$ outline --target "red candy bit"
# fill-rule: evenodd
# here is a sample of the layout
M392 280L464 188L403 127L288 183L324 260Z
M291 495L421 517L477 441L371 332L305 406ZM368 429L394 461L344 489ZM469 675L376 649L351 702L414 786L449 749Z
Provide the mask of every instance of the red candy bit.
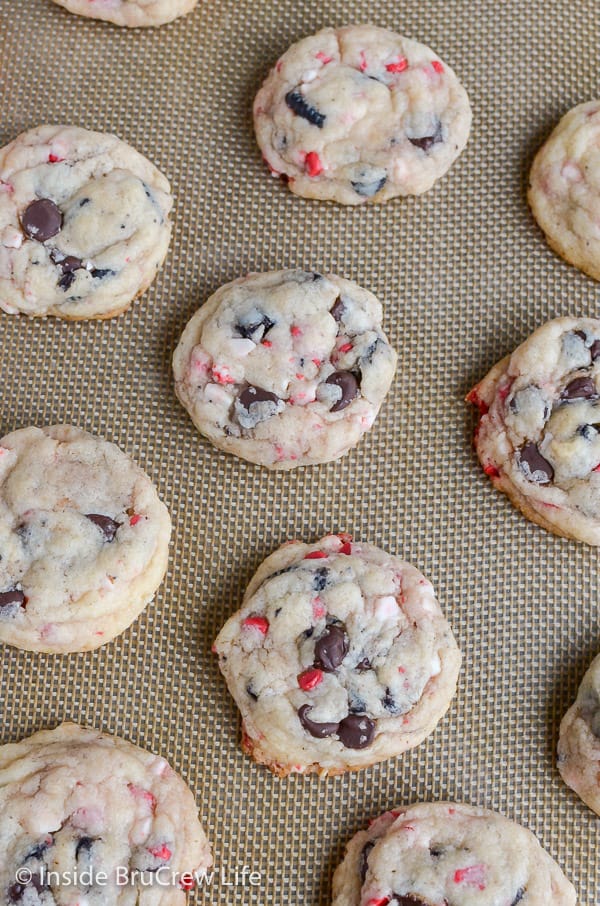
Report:
M321 559L329 557L325 552L316 550L318 551L312 551L308 553L304 556L304 559Z
M497 389L497 394L500 400L504 401L509 394L513 383L512 379Z
M322 362L321 360L317 358L313 358L311 361L317 368L320 367L320 366Z
M482 864L478 864L465 867L462 869L457 869L454 874L453 879L456 884L464 883L468 886L476 887L480 890L484 890L486 886L485 881L486 866Z
M353 347L352 343L348 342L346 343L345 343L339 347L339 352L344 353L350 351Z
M127 787L131 794L137 799L145 800L149 805L152 812L154 812L156 807L156 797L148 790L142 788L130 782Z
M65 160L65 158L60 157L51 153L48 156L48 162L51 163L61 162Z
M323 672L317 668L309 668L297 676L297 678L299 687L305 691L309 691L313 689L321 683L323 679Z
M129 521L129 525L133 527L139 523L142 519L142 516L138 514L135 514L130 517Z
M320 60L324 64L322 65L326 65L333 61L333 57L327 55L322 51L320 51L315 54L316 59Z
M235 382L234 378L229 374L228 369L224 366L220 367L213 367L212 372L213 379L220 384L234 384Z
M361 50L359 56L360 61L359 66L360 71L363 72L365 71L367 67L367 63L365 53L363 50Z
M390 899L387 897L375 897L377 898L372 898L367 902L367 906L386 906L390 903Z
M319 597L313 601L313 607L312 605L313 613L313 619L318 620L325 616L326 612L326 609Z
M338 553L342 554L349 555L352 553L352 547L350 542L344 542L340 547Z
M500 476L500 473L496 466L490 463L484 467L485 474L492 478L496 478Z
M317 177L323 170L323 165L317 152L313 151L306 154L305 165L307 172L310 177Z
M215 643L214 642L211 646L211 653L216 654L218 653Z
M261 345L268 348L272 347L272 341L268 340L263 340L261 343Z
M149 853L156 858L167 861L171 858L172 854L171 850L165 845L167 844L162 844L160 847L148 848Z
M300 327L296 325L292 325L290 329L290 332L292 336L301 336L303 332L301 328Z
M188 873L184 873L179 880L179 884L180 888L186 891L192 891L195 887L195 880L192 874Z
M388 72L393 73L400 73L404 71L408 68L408 62L405 57L400 57L397 61L387 64L385 68Z
M435 72L440 74L444 72L444 68L442 63L437 60L433 60L435 61L432 61L431 65Z
M246 628L253 628L258 630L262 635L266 635L269 628L269 621L264 617L256 615L247 617L243 622L243 626Z
M476 406L479 410L481 416L485 415L489 411L489 407L479 396L477 392L477 387L471 390L467 396L466 401Z
M597 466L592 469L593 472L599 472L600 470L600 462Z

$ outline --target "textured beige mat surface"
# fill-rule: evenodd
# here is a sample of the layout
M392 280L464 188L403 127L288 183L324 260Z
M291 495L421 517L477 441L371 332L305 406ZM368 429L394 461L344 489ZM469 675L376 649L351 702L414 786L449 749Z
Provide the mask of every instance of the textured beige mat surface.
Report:
M168 758L192 785L222 875L197 903L326 906L331 876L347 839L370 817L398 803L446 797L496 808L532 829L572 879L585 906L600 903L598 820L562 783L554 764L558 725L590 660L600 648L598 609L598 550L557 538L526 522L490 484L476 463L471 446L473 416L462 401L471 384L547 317L570 313L598 315L598 285L552 255L527 210L524 191L531 155L564 111L598 94L598 8L594 2L424 0L353 2L203 0L193 14L160 29L129 31L69 14L48 0L0 0L1 145L38 123L62 121L117 133L157 163L171 179L176 197L174 242L157 282L128 313L110 322L73 324L0 316L1 433L32 423L72 422L117 442L154 477L175 521L170 568L155 602L118 640L91 654L54 657L1 650L1 742L12 741L66 717L117 733ZM238 718L209 648L220 626L240 603L244 586L263 557L288 538L316 539L328 530L345 530L410 559L431 578L465 655L458 693L449 713L429 740L401 758L344 778L275 778L240 753ZM218 452L200 438L174 396L169 360L184 324L212 290L246 271L296 265L337 272L377 292L385 307L385 328L400 354L397 381L375 427L359 448L335 464L276 475ZM354 21L388 26L431 45L457 72L470 93L475 117L470 145L449 174L427 196L354 210L296 198L266 172L252 136L251 99L269 67L289 43L322 27ZM261 874L254 888L234 875L246 865Z

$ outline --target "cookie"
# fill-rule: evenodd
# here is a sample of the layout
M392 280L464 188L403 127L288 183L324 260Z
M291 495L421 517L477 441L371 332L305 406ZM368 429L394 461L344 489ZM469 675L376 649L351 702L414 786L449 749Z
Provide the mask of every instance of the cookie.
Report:
M369 544L353 542L349 535L328 535L313 545L295 541L283 546L264 561L247 588L241 609L227 621L214 644L221 670L243 717L243 750L282 777L292 772L330 774L366 767L414 747L430 734L446 711L456 688L460 656L453 634L440 609L430 582L413 566Z
M198 0L53 0L59 5L72 12L83 16L105 20L120 26L139 27L158 26L169 22L188 13L196 7Z
M576 891L555 862L530 831L497 813L486 809L457 803L438 802L415 804L388 812L371 822L368 829L357 833L348 844L345 857L333 876L333 906L435 906L439 904L461 904L468 906L571 906L576 902Z
M153 596L166 571L171 518L147 475L113 444L67 424L43 428L29 427L14 432L0 439L0 641L28 650L58 653L89 650L105 644L129 626Z
M30 316L54 315L66 319L108 318L120 314L151 284L167 252L171 231L169 213L173 201L167 179L152 163L116 136L75 127L44 125L22 134L0 151L0 308L10 314L23 313Z
M558 747L558 767L564 782L594 811L600 815L600 654L591 664L582 681L575 702L566 713L561 723Z
M528 199L535 218L545 235L549 246L568 262L595 279L600 281L600 182L598 176L600 172L600 100L594 100L576 106L563 117L535 157L530 173Z
M497 488L505 493L527 518L556 534L596 545L600 545L600 319L562 317L548 322L539 328L509 356L500 361L466 398L479 407L480 417L475 440L478 455L485 471Z
M195 872L207 871L212 862L209 844L198 818L194 796L181 777L163 759L120 738L65 722L54 730L43 730L20 742L0 747L0 838L2 849L0 864L0 899L3 903L42 906L53 904L104 906L129 903L150 906L183 906Z
M285 177L291 191L301 196L353 205L385 201L396 196L417 195L427 191L445 174L466 145L472 120L468 95L451 69L429 47L390 31L369 25L353 25L337 29L327 28L292 45L279 60L257 94L254 105L254 121L257 141L272 175Z
M334 460L352 448L372 425L391 384L397 359L381 328L382 308L375 296L352 282L335 276L296 270L286 270L246 276L221 287L194 315L185 329L173 358L176 393L202 434L221 449L273 469L287 469Z

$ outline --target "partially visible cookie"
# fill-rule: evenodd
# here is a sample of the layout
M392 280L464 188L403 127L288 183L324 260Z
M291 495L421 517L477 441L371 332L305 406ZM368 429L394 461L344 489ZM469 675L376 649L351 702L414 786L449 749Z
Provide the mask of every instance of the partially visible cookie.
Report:
M562 778L593 811L600 815L600 654L591 664L584 677L579 688L576 700L566 713L561 723L558 747L558 765Z
M466 145L472 120L468 95L451 69L429 47L385 29L369 25L352 25L337 29L327 28L292 45L281 57L259 91L254 102L254 118L257 140L271 173L285 177L291 190L298 195L353 205L386 200L393 197L424 193L445 173Z
M372 425L390 387L395 371L396 355L382 330L382 308L376 296L352 282L339 277L298 270L287 270L248 275L223 286L207 300L187 324L173 358L176 392L198 429L220 449L276 470L336 460L352 447Z
M563 117L536 155L530 173L528 199L534 215L551 248L567 261L595 279L600 281L600 100L593 100L576 106Z
M120 26L139 27L158 26L169 22L188 13L196 7L198 0L54 0L54 2L72 12L83 16L105 20Z
M248 586L241 609L225 624L215 643L220 668L243 717L243 750L282 777L290 772L336 774L370 765L414 747L432 732L447 709L455 690L461 657L451 630L445 619L428 580L413 566L371 545L352 541L348 535L328 535L313 545L291 541L265 560Z
M439 904L460 904L466 906L571 906L576 903L576 891L555 862L530 831L497 813L483 808L458 803L438 802L414 804L387 812L370 823L369 828L356 834L348 843L345 858L334 873L332 906L435 906Z
M171 232L169 216L173 201L167 179L149 160L116 136L76 127L44 125L24 133L0 150L0 309L12 314L23 313L32 316L54 315L67 319L110 318L126 310L134 299L148 289L167 253Z
M141 906L184 906L191 874L208 869L212 862L209 844L200 823L193 793L162 757L157 756L121 739L66 722L55 729L40 731L18 743L0 746L0 844L3 848L0 863L0 902L25 906L49 906L53 904L100 906L137 903Z
M33 427L17 430L0 440L0 640L27 650L61 653L94 649L106 643L130 625L153 596L166 571L171 523L168 512L147 475L114 444L72 426L57 425L43 429Z
M479 407L480 415L475 442L478 455L484 470L497 488L507 494L515 505L532 521L555 533L594 545L600 545L600 319L564 317L552 320L541 326L509 356L500 361L466 398Z

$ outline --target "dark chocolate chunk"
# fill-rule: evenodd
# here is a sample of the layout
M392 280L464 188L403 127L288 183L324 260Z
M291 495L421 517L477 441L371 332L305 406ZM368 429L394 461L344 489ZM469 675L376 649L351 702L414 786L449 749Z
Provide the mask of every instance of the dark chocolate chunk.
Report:
M400 707L394 698L388 686L385 691L385 694L382 700L382 704L387 711L393 715L398 715L401 711Z
M348 694L348 708L350 713L357 714L361 714L365 712L366 708L366 702L350 691Z
M319 128L323 128L326 118L326 116L313 107L297 89L293 89L286 94L285 99L286 105L297 115Z
M566 386L561 395L561 399L567 401L586 399L594 399L598 397L598 394L595 383L592 378L584 376L574 379Z
M365 715L356 715L350 714L340 722L337 732L340 740L345 747L355 749L361 749L367 747L372 741L374 737L376 727L375 722Z
M437 859L443 855L445 851L444 847L438 844L429 844L429 851L430 855L433 859Z
M591 358L594 362L600 355L600 340L594 340L590 348Z
M374 356L379 346L381 345L382 341L379 337L372 343L371 343L365 352L361 357L361 362L371 364L373 361Z
M52 249L49 254L51 260L61 268L63 274L69 273L84 266L82 260L75 256L65 255L57 249Z
M246 684L246 692L249 697L255 701L259 700L258 699L258 696L253 689L251 683Z
M99 514L86 514L86 517L99 528L107 542L112 542L121 524L107 516Z
M363 672L372 669L372 666L369 658L365 657L356 665L356 669L360 672Z
M340 665L348 652L349 648L348 638L342 625L333 624L326 627L324 632L315 644L315 666L320 668L326 672L334 672Z
M262 327L263 329L260 339L264 338L266 334L276 323L265 314L258 320L254 320L246 324L238 323L235 325L235 329L243 338L252 339L255 332Z
M591 441L595 439L600 431L600 424L585 424L578 427L577 432L579 435L583 436L586 440Z
M325 567L322 567L316 570L315 575L313 579L313 590L318 592L322 591L326 587L328 579L329 573L329 569Z
M304 629L303 636L305 638L311 638L314 633L314 627L310 627L305 630Z
M377 178L370 180L352 180L351 183L352 187L356 193L363 197L372 197L378 193L383 188L387 181L387 176L378 176Z
M69 271L64 273L62 277L58 280L58 286L65 291L71 287L76 278L74 271Z
M93 268L90 272L92 277L96 279L102 279L107 276L114 276L116 272L109 268Z
M340 295L336 300L330 311L331 316L338 322L341 320L345 306Z
M312 710L310 705L304 704L298 710L298 715L300 722L306 731L315 738L324 738L335 734L338 730L338 724L333 722L319 723L312 721L307 717L307 713Z
M275 394L262 388L249 385L246 389L241 392L239 396L239 401L243 408L249 411L251 406L255 403L265 402L266 401L275 403L276 405L280 402L280 398Z
M31 860L40 860L49 847L54 844L52 838L47 839L49 840L44 840L33 847L26 855L24 859L24 863Z
M394 893L392 901L390 902L390 906L432 906L432 904L418 895L413 893L403 894L402 895Z
M32 874L31 878L26 882L16 882L9 887L7 891L7 895L9 903L21 903L27 890L32 887L39 893L43 891L45 887L39 874Z
M90 203L90 198L86 197L87 198L83 198L79 203L79 206L80 208Z
M28 237L37 241L43 242L55 235L62 229L62 213L55 203L51 199L43 198L30 203L21 216L21 223L23 230Z
M363 884L365 880L368 868L368 856L376 844L372 841L368 841L363 847L360 854L359 865L359 869L361 884Z
M552 466L540 453L535 443L531 442L521 448L518 454L518 459L519 465L526 478L531 481L541 484L546 484L552 482L554 475L554 470Z
M348 371L337 371L332 374L326 379L326 383L340 387L341 391L341 396L330 408L331 412L339 411L345 408L355 399L359 392L359 384L355 375Z
M524 887L520 887L517 891L515 896L513 900L510 905L511 906L516 906L522 899L525 893L525 889Z
M85 855L89 856L95 841L94 838L87 836L83 836L78 840L75 851L75 857L77 860L80 856Z
M14 588L0 593L0 611L4 609L8 609L16 606L23 607L25 606L25 595L23 591L16 588Z
M427 152L436 144L443 142L442 129L442 125L440 119L436 118L434 130L429 134L424 136L416 137L407 136L411 144Z

